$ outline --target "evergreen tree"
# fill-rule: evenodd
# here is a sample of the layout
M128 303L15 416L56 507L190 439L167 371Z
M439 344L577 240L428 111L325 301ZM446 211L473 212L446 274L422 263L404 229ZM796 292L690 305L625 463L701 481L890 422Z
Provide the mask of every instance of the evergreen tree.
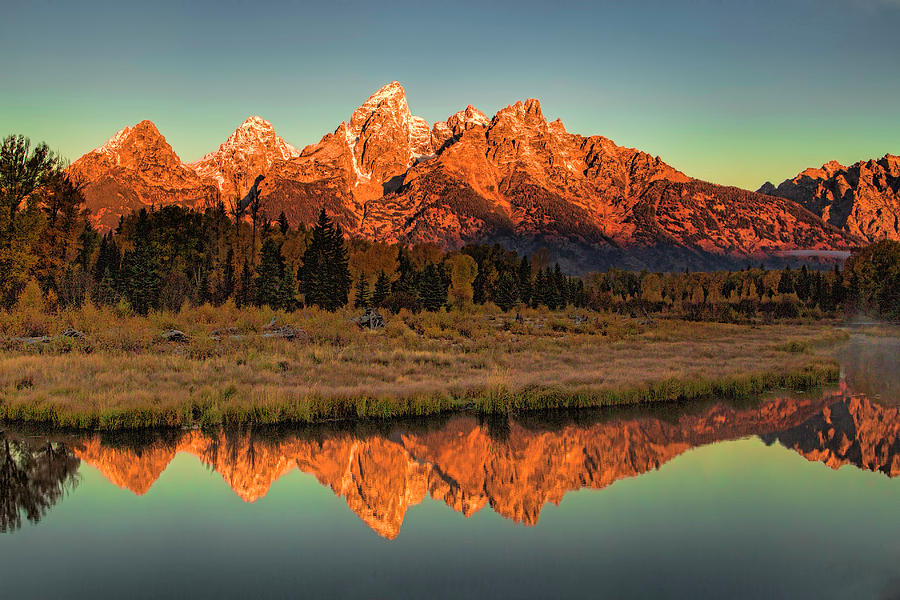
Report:
M405 294L413 296L418 296L418 275L411 261L408 252L402 247L398 250L397 267L397 278L391 283L391 289L392 293Z
M794 291L793 275L789 266L781 273L777 290L779 294L786 294Z
M198 274L197 289L197 302L201 304L211 301L210 283L209 278L209 267L203 267Z
M107 268L101 277L95 289L94 297L95 301L101 304L110 305L115 304L118 298L116 290L115 279Z
M266 305L275 309L280 308L280 287L284 278L285 264L279 247L272 238L268 238L263 242L260 252L260 259L256 269L257 276L254 283L257 306L262 306Z
M840 308L844 304L845 298L844 280L842 274L837 265L834 266L834 277L832 283L829 303L832 310Z
M279 229L283 236L289 231L290 227L285 214L283 210L279 215L278 219Z
M276 300L278 308L288 311L292 311L296 308L297 304L296 294L297 290L297 284L293 269L285 268L279 283Z
M240 280L240 286L235 296L236 303L239 307L249 305L254 297L253 288L253 282L252 273L248 261L244 259Z
M335 292L333 303L334 309L340 308L348 303L350 289L352 282L349 269L349 256L345 242L342 228L338 223L334 229L329 250L329 273Z
M795 283L795 289L798 296L801 301L806 302L810 299L811 289L811 278L807 267L804 263L801 268Z
M94 227L87 220L79 237L79 244L80 248L76 260L77 263L85 273L90 273L91 259L95 249L97 248L101 237Z
M547 283L544 270L539 270L536 275L532 295L532 306L536 308L540 305L547 305Z
M361 271L355 287L355 291L354 308L366 308L370 306L372 302L369 289L369 285L366 276L366 272Z
M516 305L519 296L518 279L511 271L504 271L498 279L494 291L494 301L501 310L507 311Z
M438 267L433 263L429 262L426 266L422 278L422 288L421 292L422 304L426 311L437 311L446 304L448 287Z
M565 308L569 302L569 293L567 277L562 272L559 263L556 263L554 268L553 277L554 286L556 290L556 294L555 298L556 304L556 308ZM639 292L639 279L636 291L635 289L635 294Z
M349 271L347 251L343 239L343 233L339 225L335 226L323 209L313 230L312 239L304 255L300 275L300 283L307 305L314 305L333 311L347 304L351 281Z
M121 255L118 247L112 232L108 232L101 240L99 248L97 260L94 267L94 278L98 283L106 274L114 280L118 277L121 260Z
M120 271L121 281L120 289L134 310L140 314L147 314L151 308L155 308L158 304L160 288L162 281L159 252L157 246L151 238L149 219L146 209L141 209L135 229L135 243L134 248L123 255Z
M390 282L385 272L382 269L375 283L374 289L371 300L374 307L383 307L390 293Z
M235 288L234 248L229 248L222 275L216 295L216 300L218 304L222 304L234 294Z
M518 277L518 296L520 301L527 305L531 302L532 290L532 275L531 266L527 256L523 256L519 264Z
M547 267L544 272L544 282L543 303L552 310L557 310L560 306L561 300L561 296L556 277L549 267Z

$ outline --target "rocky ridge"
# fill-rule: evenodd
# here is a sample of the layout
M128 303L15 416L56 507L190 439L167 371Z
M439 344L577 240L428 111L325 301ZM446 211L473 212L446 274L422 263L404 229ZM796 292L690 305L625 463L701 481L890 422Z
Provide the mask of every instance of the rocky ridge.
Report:
M880 159L860 161L849 167L834 161L827 162L820 168L809 168L776 186L768 181L757 192L792 200L818 215L826 222L848 233L871 242L884 238L900 239L900 156L887 154Z
M617 145L606 137L569 134L560 120L548 122L537 99L516 102L489 118L471 105L432 126L410 112L403 86L394 81L374 93L329 135L299 151L274 133L271 123L251 116L217 150L192 164L183 164L148 120L117 134L106 145L83 156L70 167L73 177L83 184L88 205L101 228L114 227L119 216L142 206L176 204L199 206L222 199L227 204L246 192L256 175L266 175L260 191L269 218L284 212L291 223L312 222L323 207L335 216L347 233L388 242L432 242L451 249L470 242L499 242L526 252L545 245L572 271L613 263L637 268L704 267L719 261L744 259L792 249L845 249L862 241L856 232L838 230L792 201L693 179L652 155Z

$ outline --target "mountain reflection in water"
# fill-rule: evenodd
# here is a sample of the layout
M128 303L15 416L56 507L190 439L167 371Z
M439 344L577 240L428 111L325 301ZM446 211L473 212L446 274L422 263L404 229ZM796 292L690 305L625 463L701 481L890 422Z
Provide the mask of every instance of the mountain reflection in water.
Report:
M784 397L741 405L722 403L570 413L549 422L547 416L484 420L468 414L430 421L372 425L218 432L174 431L136 434L101 434L41 437L8 430L0 443L0 531L14 531L24 518L35 522L76 484L80 460L98 469L111 483L143 496L179 452L194 455L219 474L241 499L251 503L265 496L275 481L295 468L312 475L346 501L350 509L378 534L391 540L398 535L408 508L423 501L427 494L468 517L488 505L493 511L520 524L535 525L546 502L559 503L567 492L584 488L601 489L619 480L650 471L692 448L720 441L758 435L769 445L776 442L812 460L837 468L846 464L892 476L900 472L900 407L881 405L842 389L812 396Z

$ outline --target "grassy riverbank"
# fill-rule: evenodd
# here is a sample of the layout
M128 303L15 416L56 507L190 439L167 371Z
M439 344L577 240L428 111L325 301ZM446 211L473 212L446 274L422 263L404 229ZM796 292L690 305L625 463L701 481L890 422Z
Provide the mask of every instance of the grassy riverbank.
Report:
M580 312L584 319L573 319L574 312L524 311L524 324L494 310L388 315L386 328L378 331L359 330L351 321L354 311L331 313L309 310L287 314L261 309L238 309L228 304L220 308L200 307L142 317L89 306L48 316L36 310L0 314L0 418L43 422L57 426L103 429L243 423L307 422L332 419L385 418L460 410L499 412L693 399L705 396L743 397L778 388L805 389L836 380L839 373L830 350L847 335L825 324L732 325L664 320L650 322L614 315ZM160 335L171 328L186 333L187 342L167 341ZM282 325L290 325L297 335L292 339L277 337ZM67 329L79 330L84 338L58 336ZM265 328L274 315L276 328ZM51 341L27 339L47 335Z

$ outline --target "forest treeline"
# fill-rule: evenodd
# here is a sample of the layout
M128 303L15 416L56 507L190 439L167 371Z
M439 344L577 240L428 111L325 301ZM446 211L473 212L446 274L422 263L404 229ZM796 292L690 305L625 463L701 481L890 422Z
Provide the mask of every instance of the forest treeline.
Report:
M10 309L27 286L38 287L48 307L76 306L88 301L143 313L161 309L178 310L184 303L221 305L226 302L291 310L310 304L332 311L346 305L415 311L493 302L503 310L526 306L559 309L571 306L610 311L666 313L690 319L732 321L759 317L813 317L857 312L900 320L900 241L882 241L854 252L842 270L748 268L739 272L659 273L616 270L573 277L563 273L543 248L527 257L497 245L470 245L449 253L432 244L403 245L348 238L323 210L314 226L291 227L283 213L273 220L261 205L245 215L221 202L198 210L174 206L140 210L122 218L116 230L102 235L92 227L78 187L66 177L65 165L44 143L33 148L24 136L8 136L0 149L0 305Z

